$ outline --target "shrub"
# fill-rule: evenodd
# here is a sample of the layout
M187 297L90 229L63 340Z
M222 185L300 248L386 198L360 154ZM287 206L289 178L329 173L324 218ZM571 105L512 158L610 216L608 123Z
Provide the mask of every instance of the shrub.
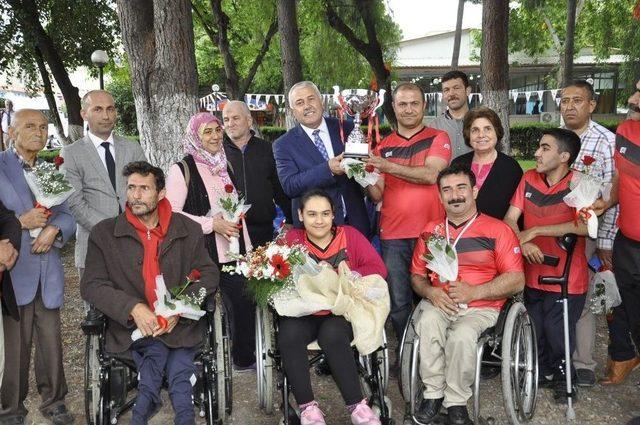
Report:
M286 128L282 127L268 126L259 127L264 140L271 142L275 141L275 140L286 132ZM379 126L380 136L382 137L386 136L392 132L392 128L387 124L383 124ZM367 126L360 126L364 134L367 134L368 128Z
M51 150L43 150L38 153L38 157L48 162L53 162L54 158L59 155L60 151L60 149L55 149Z

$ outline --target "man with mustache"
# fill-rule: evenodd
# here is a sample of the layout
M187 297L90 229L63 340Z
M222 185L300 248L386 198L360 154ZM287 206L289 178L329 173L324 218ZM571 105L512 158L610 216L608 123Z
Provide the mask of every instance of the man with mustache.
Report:
M431 423L444 404L448 411L448 423L458 425L472 424L466 406L472 394L471 387L474 380L477 341L482 332L495 324L506 298L521 291L524 286L524 266L517 237L505 223L488 215L478 213L475 200L478 193L475 176L467 165L457 164L449 167L440 172L437 179L440 200L446 212L446 219L440 218L427 224L414 250L411 267L411 280L414 291L423 299L415 309L422 309L416 328L420 338L420 376L425 388L416 416L423 423ZM440 277L429 272L424 257L427 252L426 244L429 237L445 237L456 251L459 265L459 278L452 282L443 282Z
M514 194L504 220L517 233L522 249L522 253L527 262L525 269L526 275L526 285L524 293L525 306L534 323L537 340L541 386L554 387L554 399L559 403L566 403L566 373L563 324L563 306L559 303L561 287L557 285L542 285L538 283L539 276L558 276L562 275L567 256L557 242L557 238L568 233L580 234L574 251L568 280L568 313L570 344L570 352L574 352L576 335L576 324L585 304L588 284L587 263L585 251L586 224L575 221L575 209L563 202L563 197L570 192L570 183L574 172L570 169L580 150L580 139L574 132L564 129L544 130L535 154L536 168L525 172ZM517 220L524 214L524 227L520 231ZM558 257L555 267L545 255Z
M595 91L589 81L577 80L563 88L560 106L565 128L575 132L581 139L581 148L576 161L571 168L581 172L588 172L600 178L606 183L610 183L614 173L613 157L615 144L615 135L604 127L590 119L597 104ZM595 317L586 303L576 328L576 350L573 357L577 375L577 385L587 387L595 385L595 368L597 364L593 357L595 345ZM606 268L612 268L612 250L614 238L617 231L616 223L618 212L617 206L608 210L599 221L597 240L586 239L586 257L590 260L595 254ZM627 356L624 353L634 351L628 333L628 329L621 329L617 320L609 325L609 331L613 338L622 342L619 350L610 354L616 359ZM586 155L596 159L595 164L587 169L582 160ZM612 384L610 376L602 381L603 384ZM590 299L594 288L590 287L586 299Z
M440 116L435 119L431 126L434 128L442 130L448 133L452 146L452 160L462 155L471 151L471 148L465 144L463 133L463 121L466 114L469 110L468 103L468 97L471 93L471 89L467 75L463 72L458 70L453 70L443 75L442 80L442 96L447 105L447 110Z
M616 133L615 160L616 172L614 176L611 196L608 201L600 200L594 205L596 212L600 214L619 202L620 213L618 222L619 229L614 241L613 250L613 269L622 300L622 304L614 308L613 317L629 331L635 346L625 353L618 348L625 347L624 339L622 344L614 338L610 339L609 351L611 355L610 378L614 383L621 382L629 373L640 365L640 358L637 351L640 344L640 229L637 216L640 209L640 80L636 84L636 90L628 100L629 108L629 119L619 125ZM640 418L636 418L632 423L636 424L640 423ZM618 358L614 357L614 353L618 354Z
M439 201L436 180L439 172L447 166L451 158L451 148L449 138L446 132L427 127L423 123L424 112L426 105L423 91L418 85L411 83L404 83L397 86L392 95L398 126L397 130L381 141L367 161L381 172L381 177L376 184L366 187L371 201L382 202L379 229L383 258L388 270L388 281L391 300L391 308L390 315L396 336L400 340L411 311L413 299L409 270L412 254L417 238L427 223L444 216L444 212Z
M288 131L274 142L273 151L279 179L286 195L292 199L291 208L295 227L301 227L297 212L300 207L300 197L306 192L315 188L322 188L331 196L335 206L335 225L349 224L368 237L370 233L370 224L360 186L355 180L347 178L339 163L343 158L344 144L340 137L340 124L336 118L325 118L321 94L315 84L309 81L303 81L293 85L288 94L289 106L299 124ZM346 137L351 131L353 124L346 121L343 131Z

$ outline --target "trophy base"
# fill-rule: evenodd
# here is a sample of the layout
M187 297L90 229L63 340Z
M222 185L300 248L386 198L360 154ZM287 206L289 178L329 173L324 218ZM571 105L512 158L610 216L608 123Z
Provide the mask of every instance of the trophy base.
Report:
M369 147L367 143L353 143L347 142L345 144L344 157L347 158L361 159L369 157Z

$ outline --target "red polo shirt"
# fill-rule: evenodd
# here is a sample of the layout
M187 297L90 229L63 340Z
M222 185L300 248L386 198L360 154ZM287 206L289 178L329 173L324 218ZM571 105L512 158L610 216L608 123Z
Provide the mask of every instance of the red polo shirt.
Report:
M638 217L634 215L640 210L640 122L632 120L627 120L620 124L617 129L616 136L616 147L614 155L615 164L619 177L619 189L618 191L620 210L618 221L619 228L625 236L634 240L640 241L640 226L638 226Z

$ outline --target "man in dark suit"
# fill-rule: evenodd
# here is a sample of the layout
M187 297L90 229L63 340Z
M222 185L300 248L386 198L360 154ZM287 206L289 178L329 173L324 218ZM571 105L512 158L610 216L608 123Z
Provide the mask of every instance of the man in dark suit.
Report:
M335 206L335 224L348 224L356 228L368 238L370 231L370 223L365 207L363 193L359 185L354 180L348 179L339 164L343 158L344 144L340 137L339 123L337 119L323 117L323 108L321 94L313 82L303 81L293 85L288 94L289 105L299 124L280 137L274 144L274 156L280 181L285 192L292 200L292 211L295 225L300 226L297 213L300 197L307 191L314 188L321 188L327 191L332 198ZM352 123L346 123L343 134L348 135L353 127Z
M0 385L1 387L4 368L4 335L2 323L2 314L11 315L15 320L19 320L18 309L16 303L9 271L13 268L18 257L21 244L21 226L19 221L12 211L8 210L0 201L0 272L1 294L2 304L0 318Z

